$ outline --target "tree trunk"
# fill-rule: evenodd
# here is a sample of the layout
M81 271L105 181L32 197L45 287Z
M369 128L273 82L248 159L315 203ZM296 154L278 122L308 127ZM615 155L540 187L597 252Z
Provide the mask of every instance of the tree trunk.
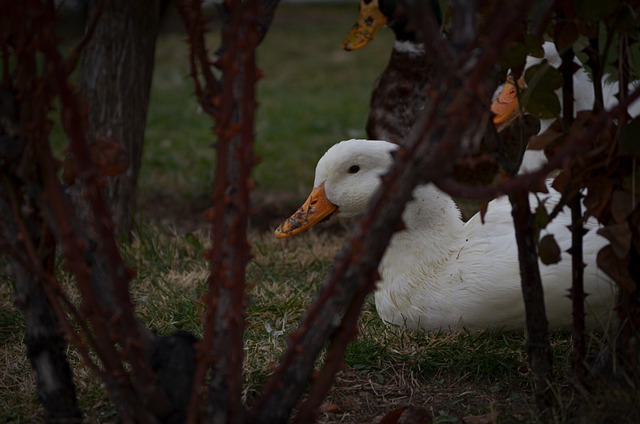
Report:
M89 0L89 21L97 13L101 13L92 39L85 48L81 68L80 87L90 106L88 115L89 125L87 137L91 143L108 139L120 144L126 149L129 165L124 173L108 179L106 190L107 198L117 226L117 232L121 235L129 236L132 229L137 200L137 183L143 148L144 135L155 53L155 43L159 25L160 5L159 0L113 0L106 2Z
M44 418L46 423L82 423L81 413L78 407L71 369L66 357L67 343L64 338L57 318L45 293L42 280L23 267L16 261L12 261L16 285L16 305L22 310L25 324L25 344L27 348L27 354L33 369L36 373L38 397L44 409ZM45 242L49 251L47 255L43 255L43 267L52 269L55 245L53 238L50 234Z
M16 103L12 90L2 89L0 95L0 214L3 218L0 227L0 241L5 252L14 252L9 258L15 279L15 304L22 310L25 326L25 343L29 359L36 374L38 396L44 408L44 418L47 423L81 423L81 413L78 407L71 370L65 354L67 346L56 315L44 291L44 275L53 275L55 251L55 240L38 213L38 208L22 188L25 184L38 185L32 181L20 182L16 166L25 149L25 140L20 137L20 109ZM29 265L27 244L38 250L37 265L33 267ZM27 178L37 173L32 169L25 172L23 168L21 174ZM30 98L22 101L31 104ZM24 120L24 111L32 108L22 109ZM21 216L17 211L23 211Z

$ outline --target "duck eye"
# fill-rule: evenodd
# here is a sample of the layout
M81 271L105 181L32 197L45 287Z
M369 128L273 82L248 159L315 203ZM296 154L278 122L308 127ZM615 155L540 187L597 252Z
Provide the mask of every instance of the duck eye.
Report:
M348 173L353 174L359 172L360 168L358 165L353 165L349 168Z

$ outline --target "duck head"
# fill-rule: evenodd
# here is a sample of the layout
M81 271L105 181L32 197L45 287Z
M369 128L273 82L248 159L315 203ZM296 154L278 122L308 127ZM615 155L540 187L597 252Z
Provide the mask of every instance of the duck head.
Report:
M381 184L380 177L388 171L393 162L392 154L399 146L385 141L354 139L338 143L329 149L318 162L315 173L314 188L305 203L290 217L279 226L275 232L277 238L283 238L295 235L304 231L336 214L345 217L354 217L364 213L371 198Z
M521 103L519 98L526 88L525 77L525 71L544 62L550 67L557 68L561 65L562 61L555 44L546 41L542 46L544 53L544 57L539 57L527 56L522 76L516 82L511 74L508 75L505 83L502 89L491 105L491 110L494 115L493 121L499 132L521 115L524 110L521 106Z
M408 19L403 2L402 0L360 0L360 11L358 20L348 35L346 36L341 45L343 49L349 51L358 49L364 46L370 42L381 28L386 25L393 30L397 41L415 41L415 36L412 29L408 26ZM430 0L430 4L438 22L442 21L440 9L438 0Z
M389 22L389 17L381 9L380 2L386 3L391 2L395 3L395 0L360 0L360 8L358 20L353 26L349 34L346 36L341 45L343 49L349 51L358 49L369 43L380 29ZM393 10L384 10L388 13L391 12L391 17ZM395 9L395 4L392 8Z

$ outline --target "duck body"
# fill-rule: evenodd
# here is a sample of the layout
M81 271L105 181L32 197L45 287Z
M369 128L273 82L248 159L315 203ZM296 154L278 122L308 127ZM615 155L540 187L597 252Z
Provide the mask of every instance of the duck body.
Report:
M374 296L377 312L384 321L418 331L496 330L523 330L526 322L521 286L517 248L509 200L503 197L490 202L484 224L478 215L463 223L454 200L430 184L417 187L403 214L405 229L395 233L379 266L380 279ZM355 216L362 214L380 183L380 175L385 174L393 162L390 153L398 147L386 141L348 140L333 146L318 163L313 191L306 204L275 232L279 238L299 233L332 214ZM609 279L596 266L597 251L608 242L595 233L596 222L588 221L589 232L584 238L585 281L587 320L589 327L600 328L606 325L614 297L614 289ZM569 327L571 323L571 302L567 297L571 282L571 260L567 253L557 265L540 265L549 328ZM561 212L545 231L553 234L564 252L570 246L569 215ZM545 204L548 209L552 209L561 195L551 189ZM313 197L319 190L325 195L329 211L320 211L319 199ZM302 217L312 223L288 222Z
M396 40L387 66L376 82L370 98L370 110L367 121L366 128L367 138L385 140L399 144L408 133L415 122L419 111L424 107L426 100L426 87L433 76L433 64L427 59L423 45L410 40L400 41Z
M417 40L414 32L409 27L409 20L406 14L406 7L399 5L397 0L360 0L360 12L358 21L342 43L342 47L348 51L358 49L369 43L381 27L386 26L394 31L395 42L387 65L374 84L370 100L370 109L366 126L366 131L368 139L378 139L400 144L415 122L418 114L427 101L426 88L433 77L434 63L427 55L423 44ZM431 8L437 20L441 20L438 2L431 0Z
M415 199L408 204L403 215L406 228L394 235L380 265L381 280L375 295L376 309L382 320L414 330L481 330L490 328L504 330L521 330L525 328L525 315L516 242L510 204L507 198L502 197L490 202L484 224L477 214L464 224L451 198L433 186L419 186L414 192ZM588 325L594 329L606 325L614 294L610 281L596 266L596 253L608 242L595 233L595 222L589 221L589 231L584 239L585 291L590 294L586 300ZM571 283L571 256L564 253L561 262L551 265L540 264L547 316L551 328L569 328L572 322L571 303L567 296ZM570 215L567 211L558 216L544 232L554 234L563 252L570 248ZM560 198L560 193L551 191L545 206L550 210ZM536 204L532 194L531 204Z

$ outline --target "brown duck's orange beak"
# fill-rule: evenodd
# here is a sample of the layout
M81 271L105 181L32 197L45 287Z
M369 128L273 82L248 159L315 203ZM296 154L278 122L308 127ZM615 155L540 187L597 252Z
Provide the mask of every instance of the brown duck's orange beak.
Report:
M305 203L291 216L287 219L274 231L277 238L286 238L300 233L329 217L338 210L338 207L329 201L326 195L323 182L319 187L314 188Z
M344 50L349 51L358 49L364 46L370 42L381 27L388 23L388 18L381 13L378 6L378 0L372 0L367 5L364 0L360 0L360 11L358 20L349 33L342 42L341 46Z
M500 131L516 119L522 112L518 99L518 90L524 89L524 80L522 76L518 81L518 88L513 80L513 77L509 76L508 77L503 88L496 99L493 102L491 106L491 110L495 115L492 122L497 126L498 131Z

